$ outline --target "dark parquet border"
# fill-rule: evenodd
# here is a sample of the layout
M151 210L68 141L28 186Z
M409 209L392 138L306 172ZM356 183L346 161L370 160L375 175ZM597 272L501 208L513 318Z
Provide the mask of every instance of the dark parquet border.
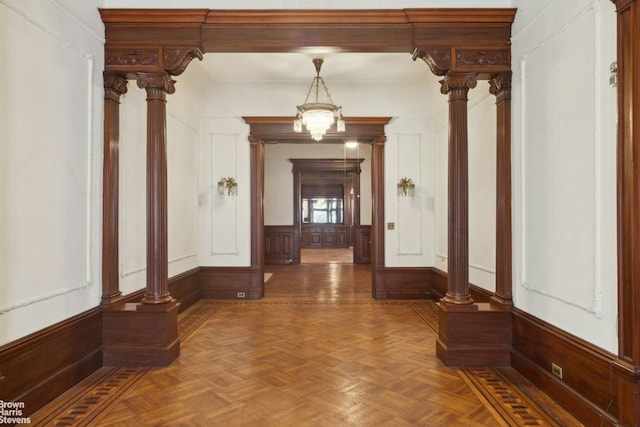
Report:
M30 417L33 424L39 426L68 426L91 425L93 421L145 374L150 368L102 368L54 401L37 412Z
M88 425L97 420L118 398L147 372L149 368L102 368L56 400L30 417L35 425L52 425L65 426ZM566 425L559 422L542 407L519 389L510 378L513 374L506 375L498 368L466 368L459 371L461 376L500 422L510 426L555 426ZM393 301L362 303L279 302L261 301L212 301L202 300L180 314L179 330L182 342L186 340L203 324L226 305L237 304L338 305L344 306L355 305L407 305L437 333L438 311L436 302L427 300L413 301Z

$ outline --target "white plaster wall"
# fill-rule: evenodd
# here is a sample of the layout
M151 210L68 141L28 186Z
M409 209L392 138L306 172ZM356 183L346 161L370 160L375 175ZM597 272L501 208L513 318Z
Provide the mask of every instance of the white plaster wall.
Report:
M103 38L98 16L87 14L87 8L97 9L99 1L87 1L80 5L64 1L32 2L4 0L0 2L0 78L4 83L0 106L0 344L8 342L96 306L101 295L100 268L102 121L102 100Z
M385 243L385 266L434 266L435 220L435 146L431 119L396 118L385 129L387 137L385 145ZM397 185L402 178L410 178L415 185L415 196L399 196ZM389 223L394 223L393 230L388 227Z
M615 89L608 87L609 66L616 56L614 4L605 0L579 0L573 1L550 0L542 2L514 1L519 11L513 30L513 89L514 291L514 300L517 307L613 353L617 349L616 316L616 267L615 134L616 106Z
M361 211L360 220L361 225L371 225L371 145L363 143L355 149L347 149L343 144L306 144L281 143L265 145L265 178L264 209L265 225L293 225L293 178L291 158L339 158L362 158L360 180L360 207Z
M222 82L214 82L206 90L203 115L207 117L275 116L287 116L294 117L296 113L296 106L303 102L309 88L310 80L297 83L277 82L248 82L244 83ZM419 117L422 113L426 118L432 114L432 100L425 96L432 80L427 80L423 86L416 86L400 82L391 84L340 82L327 81L326 83L336 104L341 105L345 116L358 117L366 116L389 117ZM406 55L407 67L420 66L427 67L424 63L411 62L411 56Z
M495 96L489 93L489 84L485 81L479 81L477 87L470 91L469 98L468 126L469 130L469 276L470 282L491 292L495 292L496 216L496 116Z
M250 145L248 140L249 128L240 117L202 117L200 125L199 164L200 171L198 184L199 264L205 266L249 266L251 258L251 242L250 238L251 216L250 193ZM222 177L233 177L237 182L237 195L218 195L217 184Z

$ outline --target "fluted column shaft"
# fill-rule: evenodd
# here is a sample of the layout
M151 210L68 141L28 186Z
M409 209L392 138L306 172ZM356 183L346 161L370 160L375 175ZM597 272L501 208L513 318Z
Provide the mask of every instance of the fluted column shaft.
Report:
M142 304L157 304L169 302L173 300L168 291L167 194L167 153L166 118L166 94L175 92L174 82L167 73L137 73L137 83L139 87L146 90L147 96L147 241L147 278L145 295L142 300Z
M512 301L512 228L511 207L512 203L511 180L511 72L500 74L490 81L490 92L496 96L497 129L496 195L496 290L492 301L510 305Z
M467 98L468 90L475 87L477 83L476 74L448 74L441 82L441 93L449 95L449 128L448 183L448 281L447 292L442 302L455 305L468 305L474 303L469 293L468 276L469 261L468 200L468 149Z
M121 299L122 295L119 289L119 254L118 250L119 228L118 224L119 200L119 116L120 96L127 92L127 80L117 74L104 72L104 143L103 166L103 199L102 282L102 298L101 303L108 306Z

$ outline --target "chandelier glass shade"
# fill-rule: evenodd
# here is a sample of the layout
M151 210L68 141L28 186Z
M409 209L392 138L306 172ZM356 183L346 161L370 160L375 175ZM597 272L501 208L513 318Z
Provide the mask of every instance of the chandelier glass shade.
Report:
M335 105L328 90L324 81L320 75L320 69L324 60L317 58L313 60L317 74L312 83L303 105L297 106L297 114L294 123L294 132L302 132L302 126L304 125L311 135L314 140L319 142L337 119L336 128L338 132L345 132L345 125L341 107ZM328 102L320 102L320 86L322 86ZM309 98L314 91L314 102L309 102Z

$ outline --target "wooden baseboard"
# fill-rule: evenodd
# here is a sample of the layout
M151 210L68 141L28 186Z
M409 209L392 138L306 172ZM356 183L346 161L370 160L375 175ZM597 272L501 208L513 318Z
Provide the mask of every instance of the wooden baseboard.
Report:
M513 318L513 341L511 353L511 365L544 392L557 401L576 418L586 425L610 426L618 425L619 404L634 397L629 392L627 397L616 392L617 375L613 365L620 365L616 356L559 329L521 310L514 309L512 314ZM562 368L562 379L552 374L552 363ZM622 369L622 376L634 377L631 369Z
M25 417L36 411L103 366L103 311L100 306L70 318L0 347L0 400L9 401L20 401L25 403ZM180 309L185 309L200 299L199 268L195 268L169 279L169 291L180 303ZM144 294L143 289L123 297L123 302L136 302L141 300ZM174 346L168 353L176 350Z
M201 267L199 281L201 288L201 299L257 299L261 298L256 284L260 279L256 275L260 274L257 270L255 271L248 267Z
M179 309L180 313L190 307L201 299L201 286L200 281L201 267L197 267L184 272L169 279L168 285L171 296L180 303Z
M379 299L419 299L424 298L438 300L444 296L447 291L447 273L439 269L432 267L384 267L376 271L376 297ZM493 293L472 284L469 285L470 294L475 302L485 303L490 301Z
M384 286L384 293L387 299L436 299L440 296L434 285L434 272L432 268L424 267L385 267L377 276L384 281L380 284Z
M196 267L168 279L168 286L170 295L180 303L179 310L184 311L195 303L200 300L201 296L200 274L202 267ZM142 288L123 297L122 303L137 303L141 301L144 295L146 289Z
M0 347L0 400L11 402L16 401L24 402L25 406L23 416L27 416L43 406L102 366L102 309L97 307L20 339Z

